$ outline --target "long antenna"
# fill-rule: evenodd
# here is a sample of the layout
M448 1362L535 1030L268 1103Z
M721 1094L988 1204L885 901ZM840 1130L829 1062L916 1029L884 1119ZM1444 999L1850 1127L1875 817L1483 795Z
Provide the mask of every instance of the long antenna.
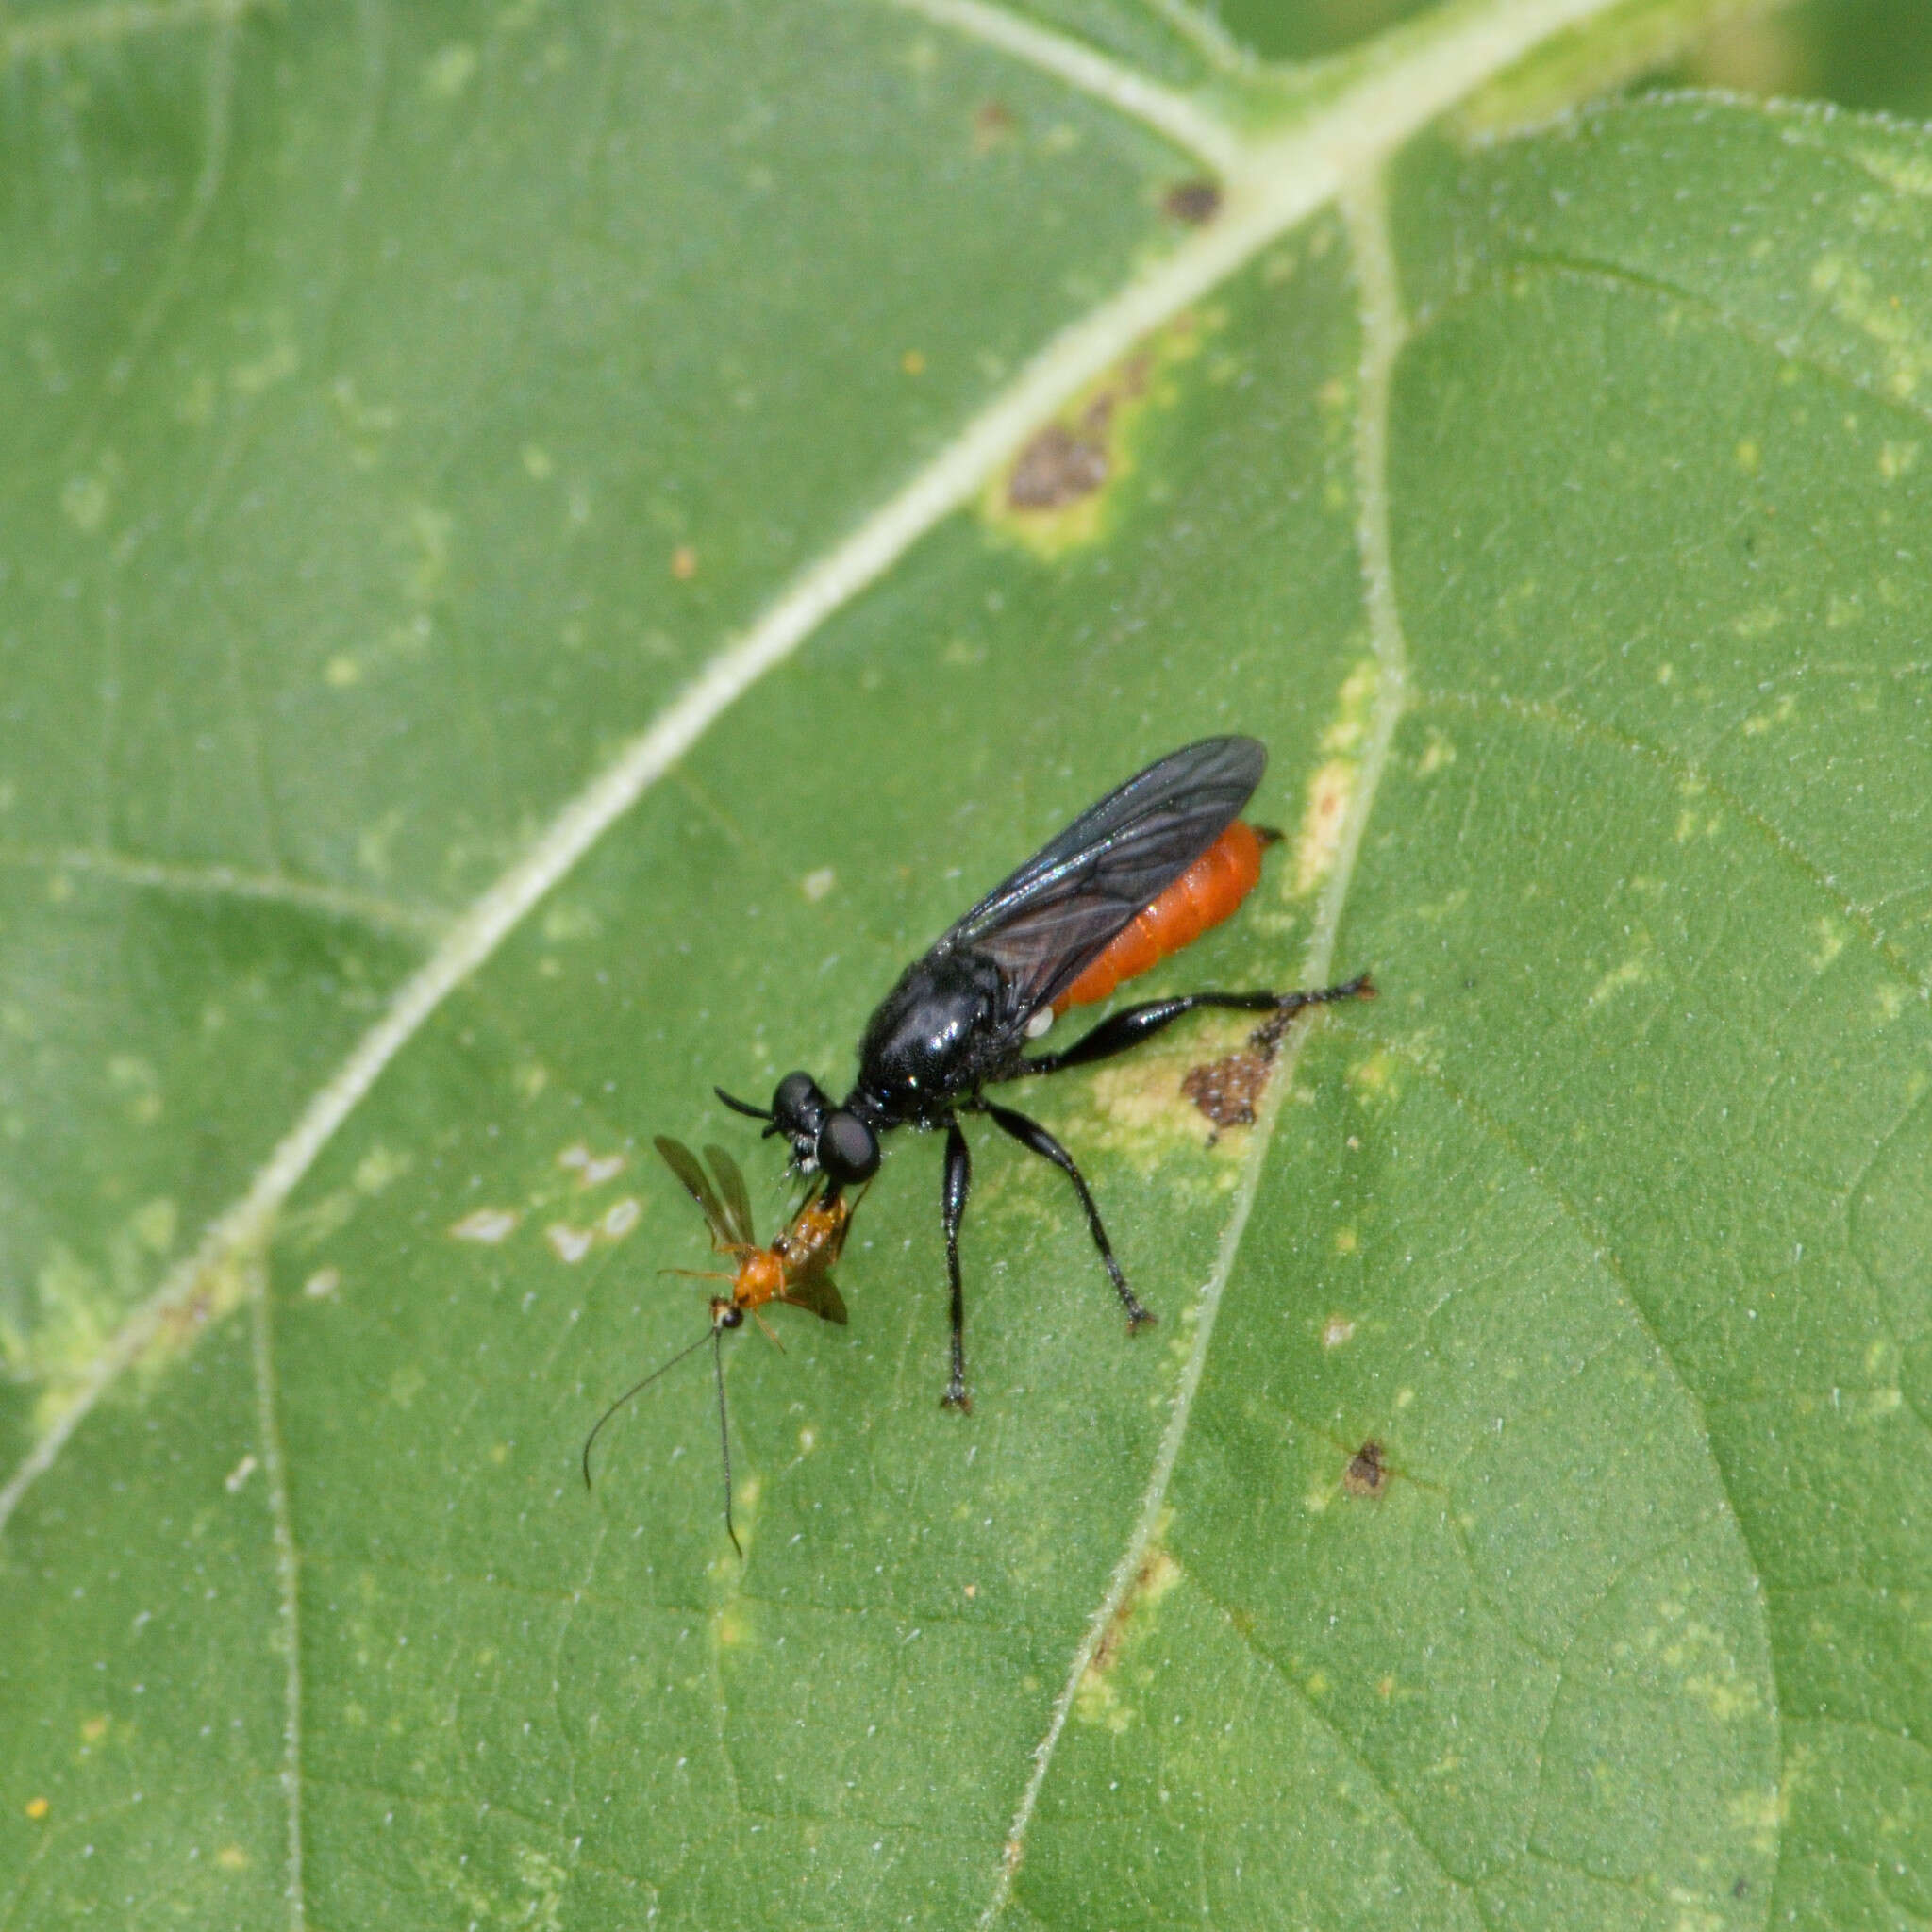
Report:
M713 1328L714 1366L718 1397L724 1498L724 1514L728 1535L741 1561L742 1550L736 1535L732 1513L732 1489L728 1430L722 1363L722 1324Z
M605 1425L618 1410L678 1363L703 1345L704 1341L719 1337L719 1327L715 1324L709 1333L684 1348L625 1391L610 1404L587 1437L582 1450L582 1470L587 1490L591 1487L591 1456L592 1445ZM722 1360L719 1373L722 1402Z
M720 1087L714 1087L714 1091L719 1099L728 1108L744 1116L773 1123L774 1117L772 1109L760 1108L733 1096Z

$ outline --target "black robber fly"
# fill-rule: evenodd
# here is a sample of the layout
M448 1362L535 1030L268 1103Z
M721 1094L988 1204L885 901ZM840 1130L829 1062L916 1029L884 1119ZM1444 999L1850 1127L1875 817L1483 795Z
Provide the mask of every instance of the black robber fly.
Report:
M1026 1054L1066 1008L1098 999L1230 914L1259 878L1261 849L1277 837L1238 820L1265 771L1266 748L1249 737L1217 737L1189 745L1159 759L1092 807L971 909L907 969L869 1020L858 1047L858 1077L841 1107L804 1071L787 1074L765 1109L716 1090L727 1107L768 1123L766 1133L786 1138L798 1172L823 1175L824 1202L873 1176L880 1163L879 1136L897 1126L946 1132L941 1217L951 1291L951 1370L944 1403L967 1408L958 1234L970 1189L970 1155L958 1116L976 1112L1067 1174L1133 1330L1153 1320L1121 1271L1091 1194L1072 1156L1041 1124L987 1097L986 1088L1097 1062L1127 1051L1197 1008L1268 1010L1285 1016L1307 1006L1374 995L1368 975L1314 991L1198 991L1134 1005L1105 1019L1062 1052Z

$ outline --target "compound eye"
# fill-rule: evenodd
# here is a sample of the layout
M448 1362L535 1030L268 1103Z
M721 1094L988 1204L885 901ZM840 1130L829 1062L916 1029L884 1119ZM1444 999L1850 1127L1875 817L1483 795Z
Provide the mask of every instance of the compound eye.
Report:
M774 1121L783 1131L791 1132L802 1127L812 1130L822 1119L825 1109L824 1098L812 1075L799 1070L785 1076L774 1091L773 1105Z
M744 1319L744 1309L734 1304L722 1310L719 1316L719 1325L725 1329L736 1329L741 1326Z
M817 1155L819 1164L830 1178L842 1185L863 1182L877 1172L881 1158L877 1141L871 1128L854 1113L841 1108L829 1114L818 1137Z

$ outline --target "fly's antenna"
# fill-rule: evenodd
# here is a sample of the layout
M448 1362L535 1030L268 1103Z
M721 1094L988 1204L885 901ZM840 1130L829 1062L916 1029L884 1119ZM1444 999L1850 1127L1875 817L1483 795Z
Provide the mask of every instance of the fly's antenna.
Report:
M742 1550L735 1530L732 1513L732 1489L728 1430L722 1360L722 1326L714 1326L711 1338L714 1343L714 1367L719 1410L724 1503L724 1515L728 1535L739 1557L742 1561Z
M581 1458L583 1475L587 1490L591 1489L591 1457L593 1444L604 1427L618 1410L702 1345L706 1339L717 1339L720 1330L715 1324L709 1334L688 1345L617 1397L606 1409L586 1439ZM720 1385L722 1400L722 1359L720 1365Z
M771 1123L775 1126L774 1117L771 1109L758 1107L731 1095L720 1087L714 1087L714 1091L719 1099L729 1108L744 1116Z

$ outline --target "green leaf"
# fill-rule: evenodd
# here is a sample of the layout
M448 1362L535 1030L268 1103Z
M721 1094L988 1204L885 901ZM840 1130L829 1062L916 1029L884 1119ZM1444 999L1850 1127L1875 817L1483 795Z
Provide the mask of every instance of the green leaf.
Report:
M9 22L0 580L0 1896L10 1923L755 1924L1890 1926L1932 1915L1924 1636L1932 1365L1925 397L1932 392L1932 139L1895 124L1693 98L1624 102L1509 141L1457 147L1437 119L1594 8L1585 0L1449 7L1315 80L1256 67L1178 5L1017 11L921 4L767 8L727 42L711 8L338 16L201 8L35 11ZM806 1066L834 1086L891 976L988 883L1145 759L1223 728L1272 748L1255 815L1290 834L1243 911L1146 985L1291 986L1374 969L1382 997L1298 1022L1248 1124L1205 1118L1181 1082L1246 1048L1245 1024L1197 1021L1024 1098L1082 1163L1156 1328L1131 1344L1063 1180L979 1128L964 1255L974 1412L947 1415L938 1145L899 1136L838 1267L849 1326L791 1309L724 1341L741 1563L724 1536L706 1349L616 1416L589 1497L575 1458L606 1403L706 1332L707 1229L651 1138L730 1147L768 1235L791 1208L774 1151L714 1099ZM1265 137L1220 103L1274 99Z

